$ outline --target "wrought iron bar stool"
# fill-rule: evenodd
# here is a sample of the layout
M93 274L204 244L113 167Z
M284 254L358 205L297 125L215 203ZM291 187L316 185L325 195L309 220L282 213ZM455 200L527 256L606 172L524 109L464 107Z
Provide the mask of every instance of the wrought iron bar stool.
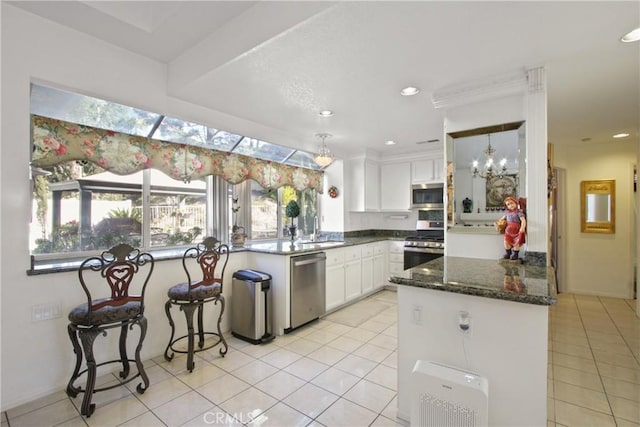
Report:
M187 354L187 369L192 373L194 366L194 353L207 350L221 343L220 355L224 357L228 350L228 346L222 334L220 325L225 306L225 300L223 294L223 282L224 272L228 261L229 249L227 245L223 244L214 237L206 237L203 242L186 250L182 258L183 267L187 277L187 282L173 286L168 291L168 299L165 305L165 309L171 328L171 336L164 354L165 360L171 361L176 353ZM217 321L217 332L205 331L203 323L203 308L204 304L212 301L216 305L220 302L220 310ZM175 324L171 315L171 309L172 305L178 305L185 315L187 326L187 334L174 339L175 331ZM200 281L192 282L188 260L193 259L202 272L202 277ZM198 313L197 320L198 348L195 348L194 314L197 308ZM187 338L187 350L176 349L176 344ZM218 338L205 346L205 339L206 335Z
M76 358L76 364L66 389L67 395L73 398L80 393L84 393L80 414L90 417L96 408L91 402L93 394L120 386L140 377L142 381L137 387L138 393L143 394L149 386L149 380L140 357L140 353L147 329L147 320L144 315L144 294L154 267L154 258L148 253L142 252L126 244L119 244L97 256L84 260L79 269L79 280L86 295L87 302L74 308L68 315L69 322L68 331ZM93 346L96 337L100 335L107 336L107 330L120 328L119 345L120 358L96 364ZM113 363L122 364L122 371L118 372L121 379L117 384L95 389L97 367ZM135 359L129 359L127 355L127 334L135 324L140 328L140 334L135 351ZM94 288L97 281L109 284L110 296L102 298L94 298L89 288ZM86 373L86 383L84 388L75 386L74 382ZM130 363L135 363L138 372L130 377ZM140 288L140 294L130 294L132 287ZM87 369L80 371L83 363L83 350ZM133 280L138 275L142 278Z

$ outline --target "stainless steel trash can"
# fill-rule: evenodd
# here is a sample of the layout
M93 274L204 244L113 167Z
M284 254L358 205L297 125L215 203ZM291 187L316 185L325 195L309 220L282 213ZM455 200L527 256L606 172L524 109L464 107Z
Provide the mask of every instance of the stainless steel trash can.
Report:
M270 314L268 310L272 276L266 273L248 269L236 271L233 275L231 305L231 328L233 336L255 344L271 341L275 337L270 332L271 327Z

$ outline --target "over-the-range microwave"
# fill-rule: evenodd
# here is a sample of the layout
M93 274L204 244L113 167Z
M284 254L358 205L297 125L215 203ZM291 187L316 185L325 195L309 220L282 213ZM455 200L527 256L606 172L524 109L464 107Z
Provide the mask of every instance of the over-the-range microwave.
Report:
M411 200L413 209L444 209L444 183L430 183L428 184L416 184L412 185L412 196Z

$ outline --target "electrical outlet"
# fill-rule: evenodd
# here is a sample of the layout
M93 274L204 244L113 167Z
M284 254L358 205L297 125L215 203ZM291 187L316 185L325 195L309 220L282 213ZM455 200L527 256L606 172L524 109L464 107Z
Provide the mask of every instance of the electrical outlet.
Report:
M422 306L420 305L413 305L412 314L412 323L413 323L417 325L422 325Z
M61 317L61 304L48 304L38 305L32 306L31 317L33 322L53 319L56 318Z

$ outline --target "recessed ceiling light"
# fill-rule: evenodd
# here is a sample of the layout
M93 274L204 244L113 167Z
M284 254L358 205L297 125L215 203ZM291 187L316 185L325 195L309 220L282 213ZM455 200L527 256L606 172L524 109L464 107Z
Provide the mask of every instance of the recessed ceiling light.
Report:
M392 140L389 140L385 142L385 145L395 145L396 143L396 142Z
M624 138L629 136L629 134L627 133L621 133L613 135L613 138Z
M321 110L318 114L322 117L329 117L333 115L334 113L333 111L329 110Z
M401 90L401 95L406 96L411 96L417 94L419 91L420 90L416 87L408 86Z
M622 42L632 42L639 41L640 39L640 28L636 28L623 36L621 39Z

